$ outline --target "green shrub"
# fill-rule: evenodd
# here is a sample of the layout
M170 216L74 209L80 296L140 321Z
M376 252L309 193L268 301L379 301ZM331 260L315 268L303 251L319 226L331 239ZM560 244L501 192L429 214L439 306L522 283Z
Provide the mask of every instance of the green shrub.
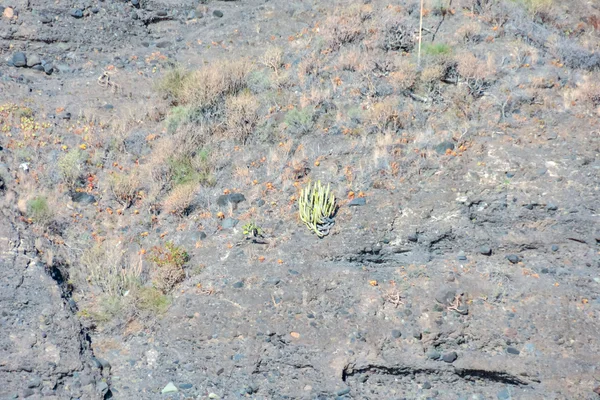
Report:
M27 213L29 217L33 222L44 225L48 224L52 220L53 214L49 206L46 198L42 196L37 196L29 201L27 204Z
M429 44L424 44L422 47L422 51L424 55L435 56L439 56L448 55L452 53L452 49L449 45L442 43L433 43Z
M185 70L180 67L176 67L166 72L162 79L158 83L156 86L156 90L160 93L165 95L171 99L175 103L177 103L181 97L186 84L186 80L190 77L190 72Z
M140 310L149 312L153 314L162 314L167 311L171 303L171 298L155 288L149 287L143 287L136 290L134 294L134 302L137 308Z
M314 125L313 115L314 115L313 111L308 108L302 109L293 109L288 112L285 117L285 122L287 126L289 131L293 134L303 135L311 132Z
M203 149L198 151L193 158L185 156L169 158L167 162L171 178L171 182L173 186L177 186L194 183L205 184L212 184L212 174L211 176L212 167L210 163L209 154L210 154L208 150Z
M86 160L86 156L81 150L77 149L72 149L58 160L58 166L59 172L61 176L67 185L71 188L75 186L77 182L80 178L83 170L83 164Z

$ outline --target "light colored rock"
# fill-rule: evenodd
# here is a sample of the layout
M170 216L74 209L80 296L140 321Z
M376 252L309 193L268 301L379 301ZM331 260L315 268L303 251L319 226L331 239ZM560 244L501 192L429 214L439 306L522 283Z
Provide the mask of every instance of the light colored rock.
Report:
M178 391L177 387L172 383L174 382L169 382L162 390L162 394L174 393L178 392Z
M4 17L8 19L12 19L14 16L14 12L13 8L9 7L8 7L4 9L3 16Z

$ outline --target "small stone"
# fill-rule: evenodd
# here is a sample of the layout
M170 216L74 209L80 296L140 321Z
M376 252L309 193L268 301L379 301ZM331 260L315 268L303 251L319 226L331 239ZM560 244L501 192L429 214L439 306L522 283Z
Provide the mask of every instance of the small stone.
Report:
M156 15L160 17L166 17L168 14L166 10L160 10L156 12Z
M460 261L467 261L467 257L465 253L463 251L459 251L459 253L457 255L457 260Z
M517 349L513 347L507 347L506 352L509 354L515 355L519 355L520 353L521 352Z
M12 58L12 62L15 67L26 67L27 65L27 59L25 53L21 52L18 52L14 53Z
M14 16L14 9L10 7L6 7L3 12L3 17L8 19L12 19Z
M221 226L224 229L229 229L233 228L238 224L239 220L233 218L229 218L229 217L222 221Z
M452 289L442 288L437 294L434 299L439 303L443 305L450 305L454 303L456 295L456 291Z
M401 331L396 329L393 329L391 332L392 337L395 338L400 338L401 336Z
M514 264L518 263L520 260L519 256L512 254L506 257L508 261Z
M41 60L38 55L32 54L27 57L27 64L26 62L27 67L31 67L41 64Z
M79 9L73 9L70 11L70 15L75 18L79 19L83 17L83 10Z
M559 250L559 249L558 245L552 245L551 248L552 251L555 252Z
M239 281L233 284L234 289L235 288L243 288L244 286L244 285L243 281Z
M189 11L186 18L189 20L191 20L195 18L196 18L196 12L194 10L190 10L192 11Z
M217 205L221 207L226 207L230 204L233 204L235 206L239 203L240 203L247 200L246 199L244 195L240 193L230 193L232 194L222 195L217 199Z
M304 391L308 392L312 391L312 386L308 385L305 385L303 389Z
M85 193L79 192L75 192L71 194L71 198L73 202L87 205L92 204L96 202L96 198L92 195Z
M346 388L338 390L336 394L338 396L343 396L350 393L351 390L350 387L346 387Z
M224 15L222 11L218 10L214 10L213 12L213 16L217 17L218 18L224 17L222 16Z
M349 208L350 207L362 206L366 205L366 199L364 198L356 198L352 200L348 203Z
M505 388L498 392L497 397L498 400L509 400L512 398L510 392L508 388Z
M416 233L414 233L409 235L408 236L408 241L413 242L418 242L418 237Z
M101 10L97 7L92 7L90 10L92 13L96 14Z
M108 392L109 388L108 384L106 382L102 381L101 381L96 384L96 389L98 393L100 393L102 398L104 398L104 395Z
M162 389L161 393L163 394L174 393L178 392L178 391L177 387L172 383L174 382L170 382Z
M422 388L428 390L426 389L431 389L431 387L432 387L430 383L426 381L426 382L423 383Z
M161 41L156 43L156 47L159 48L166 48L170 46L171 44L171 42L164 40L166 41Z
M47 75L51 75L53 73L54 69L54 65L51 63L46 63L44 66L44 71Z
M27 388L23 390L23 398L27 398L32 396L36 393L32 390L33 389Z
M547 204L547 208L546 206L547 211L554 211L558 210L558 206L554 204L551 203Z
M190 383L183 383L185 384L180 384L179 387L180 389L185 390L190 389L194 386Z
M427 358L434 360L439 360L442 356L440 353L434 350L432 350L427 353Z
M516 175L514 173L510 172L506 172L506 177L508 178L512 178Z
M412 335L415 339L420 340L422 339L422 333L419 331L413 331Z
M44 24L50 23L54 20L51 17L45 14L40 14L39 18L40 22Z
M140 6L140 1L138 0L131 0L131 4L136 8L139 8Z
M435 151L439 154L446 154L447 150L454 150L455 146L454 143L453 143L449 141L445 141L443 142L442 142L436 146L435 147Z
M534 206L533 204L527 204L523 206L525 207L525 208L529 210L533 210Z
M536 171L537 176L538 175L541 176L546 174L547 170L546 168L541 168Z
M483 255L490 256L492 253L492 249L488 246L482 246L479 248L479 252Z
M451 353L444 354L442 358L443 361L447 363L453 363L458 357L456 352L449 352Z

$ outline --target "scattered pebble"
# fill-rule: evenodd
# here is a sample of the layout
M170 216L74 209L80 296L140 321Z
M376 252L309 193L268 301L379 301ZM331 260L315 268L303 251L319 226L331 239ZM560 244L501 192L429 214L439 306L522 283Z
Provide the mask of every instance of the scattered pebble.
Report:
M460 261L467 261L467 257L465 253L463 251L459 251L459 252L457 256L457 260Z
M443 141L445 142L442 142L436 146L435 147L435 151L439 154L445 154L447 150L454 150L455 146L453 142L447 141Z
M427 381L423 383L422 388L428 390L426 389L431 389L432 385L431 387L431 384Z
M507 256L506 255L507 260L514 264L518 263L520 261L520 257L516 255L512 254Z
M551 248L552 251L555 252L559 250L559 249L558 245L552 245Z
M558 210L558 206L554 204L551 203L547 204L547 208L546 206L547 211L554 211Z
M79 19L83 17L83 10L79 9L73 9L70 11L70 15L75 18Z
M484 255L489 256L492 254L492 249L488 246L481 246L479 250L480 254Z
M26 67L27 65L27 58L24 52L17 52L15 53L14 53L12 58L12 62L15 67Z
M455 352L449 352L451 353L444 354L442 358L443 361L447 363L453 363L458 357L457 353Z
M505 388L498 392L497 397L498 400L510 400L512 397L508 388Z
M350 393L351 390L350 387L346 387L346 388L338 390L336 394L338 396L342 396Z
M356 198L352 200L348 203L349 208L350 207L358 206L362 206L366 205L366 199L364 198Z
M162 389L161 393L163 394L174 393L178 392L178 391L177 387L172 383L174 382L170 382Z
M434 360L438 360L442 357L441 353L438 352L434 350L432 350L427 353L427 358Z
M243 288L244 286L244 285L243 281L239 281L233 284L234 289L235 288Z
M218 18L224 17L222 16L224 15L222 11L218 10L214 10L213 12L213 16L217 17Z
M401 336L401 331L397 329L393 329L391 333L392 337L395 338L400 338Z
M513 347L507 347L506 352L509 354L515 355L519 355L520 353L521 352L517 349Z

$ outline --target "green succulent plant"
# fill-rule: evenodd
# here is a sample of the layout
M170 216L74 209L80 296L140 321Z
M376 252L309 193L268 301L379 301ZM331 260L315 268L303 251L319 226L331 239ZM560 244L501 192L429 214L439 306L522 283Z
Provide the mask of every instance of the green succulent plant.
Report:
M301 192L298 202L300 219L305 223L307 227L316 233L319 238L326 236L334 223L333 216L336 209L336 202L334 194L331 191L329 185L323 186L319 180L315 184L309 183Z
M251 236L255 237L257 236L261 236L263 232L261 228L255 223L253 222L249 222L242 227L243 233L246 236Z

